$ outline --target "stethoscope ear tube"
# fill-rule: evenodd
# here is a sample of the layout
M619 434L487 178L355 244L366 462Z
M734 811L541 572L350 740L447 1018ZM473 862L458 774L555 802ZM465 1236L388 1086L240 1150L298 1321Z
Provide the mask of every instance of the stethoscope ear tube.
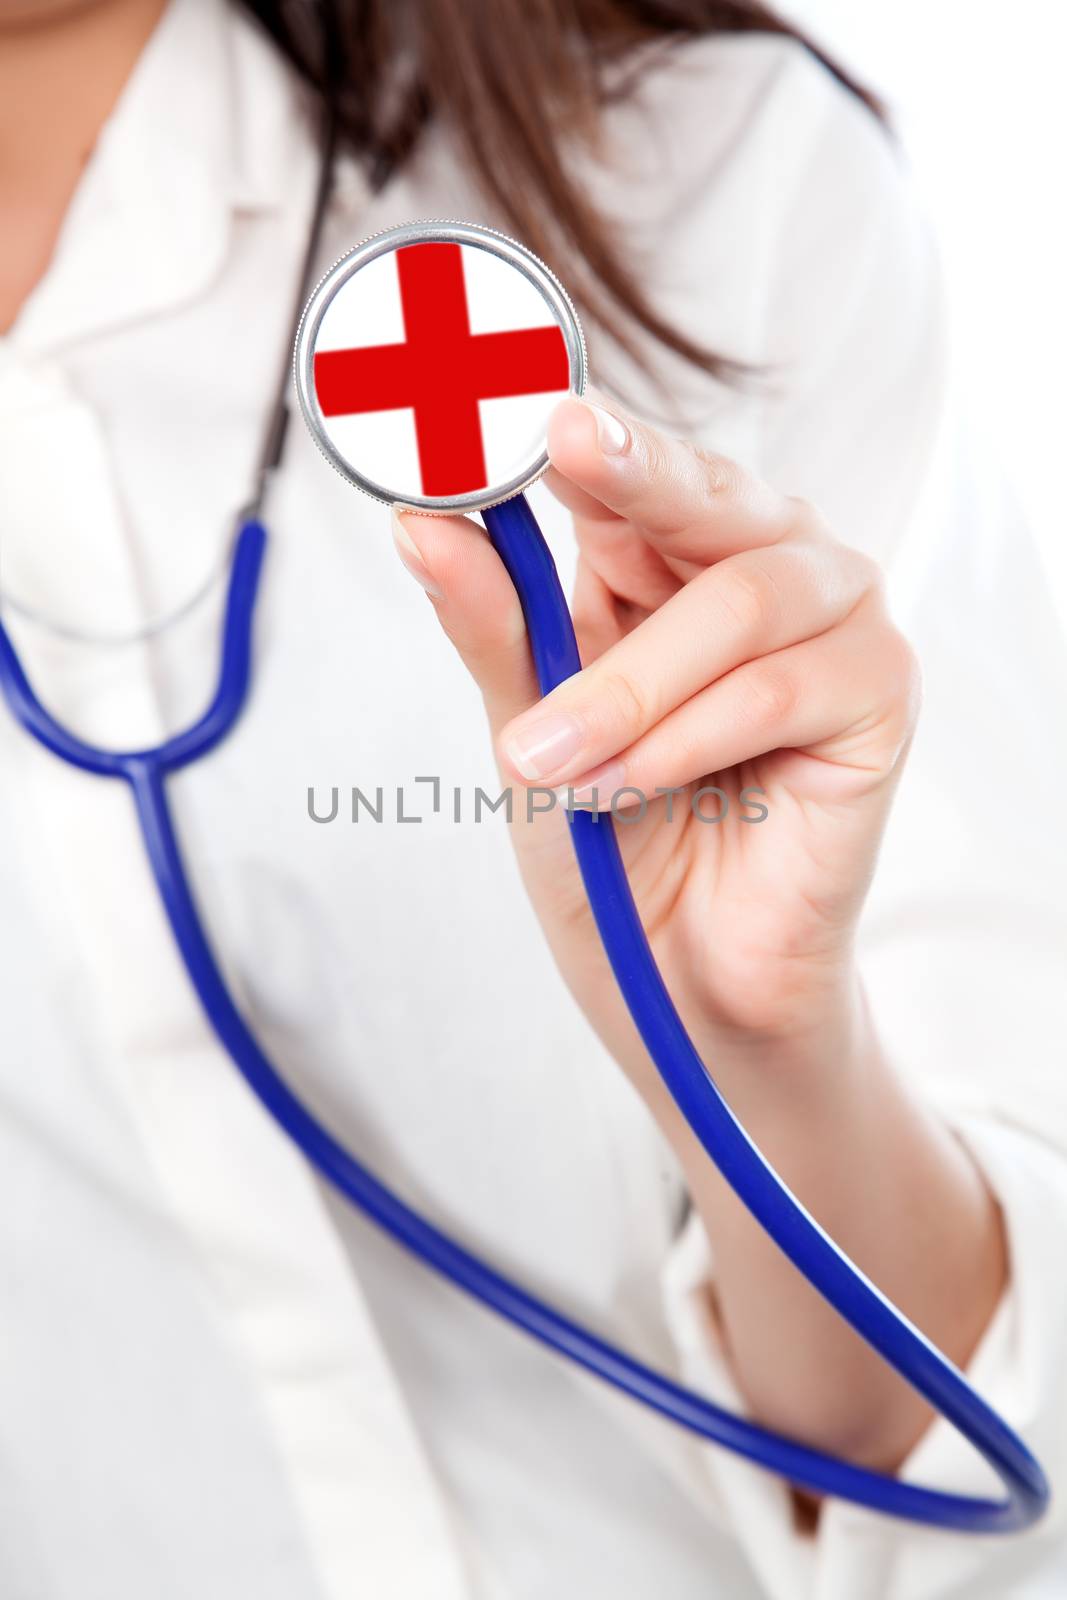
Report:
M601 938L622 992L658 1072L705 1151L759 1222L827 1301L984 1456L1006 1486L1005 1500L975 1498L924 1488L847 1463L736 1416L600 1338L480 1259L404 1202L337 1140L290 1088L255 1039L228 990L195 904L167 800L166 776L212 750L236 722L249 690L253 616L265 544L263 526L250 520L240 530L230 582L218 692L195 726L155 750L100 751L66 731L37 700L6 631L0 624L0 688L19 723L57 757L91 774L123 779L131 788L149 860L175 939L208 1023L253 1092L320 1174L371 1220L425 1265L542 1343L675 1423L819 1495L836 1496L898 1518L971 1533L1018 1531L1038 1520L1050 1493L1042 1469L1023 1443L948 1361L841 1252L766 1163L724 1101L685 1032L651 954L627 881L613 826L576 810L569 819L578 862ZM555 566L528 503L520 496L483 513L490 537L510 574L523 606L540 686L544 694L580 669L577 642Z

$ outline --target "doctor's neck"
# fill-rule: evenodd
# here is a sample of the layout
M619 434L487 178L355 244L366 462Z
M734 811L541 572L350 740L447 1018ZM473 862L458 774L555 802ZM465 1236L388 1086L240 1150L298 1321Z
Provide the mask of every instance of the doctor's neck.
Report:
M0 259L0 333L11 328L22 305L48 266L65 214L98 135L166 5L166 0L0 0L0 236L5 240Z

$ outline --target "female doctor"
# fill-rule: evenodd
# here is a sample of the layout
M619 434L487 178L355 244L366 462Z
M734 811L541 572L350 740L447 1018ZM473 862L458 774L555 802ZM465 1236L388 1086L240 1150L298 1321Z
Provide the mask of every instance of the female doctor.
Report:
M460 518L393 517L398 570L379 507L352 494L293 428L263 511L272 533L251 708L229 743L175 782L175 803L206 918L245 1008L295 1088L404 1195L492 1260L713 1398L851 1460L966 1493L989 1489L982 1464L819 1300L743 1211L672 1112L618 1002L580 894L561 813L472 816L477 787L677 790L617 824L643 919L684 1019L753 1138L834 1238L971 1378L1063 1482L1067 1101L1062 1086L1066 882L1055 812L1066 782L1067 681L1038 572L1010 505L967 454L949 404L936 269L891 137L861 93L757 4L243 5L197 0L0 0L0 589L4 616L44 700L89 739L112 745L153 744L194 715L211 690L225 556L286 357L319 166L320 84L329 84L343 133L315 274L367 233L416 217L451 215L503 227L549 257L586 309L597 394L556 411L539 511L570 570L586 671L537 705L519 606L482 531ZM837 1502L811 1504L776 1479L668 1427L499 1325L397 1252L321 1185L252 1099L211 1037L178 968L123 792L59 765L5 718L0 725L0 966L3 1008L0 1251L0 1590L7 1600L344 1600L348 1597L903 1600L1062 1594L1067 1554L1058 1507L1029 1535L996 1541L920 1531ZM352 788L401 795L379 824L348 804ZM702 819L685 802L703 783L722 790Z

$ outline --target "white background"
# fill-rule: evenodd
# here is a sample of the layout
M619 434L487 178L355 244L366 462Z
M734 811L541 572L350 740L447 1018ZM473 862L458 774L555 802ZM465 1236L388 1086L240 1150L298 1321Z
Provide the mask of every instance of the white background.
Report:
M978 422L991 448L1006 462L1013 486L1029 512L1063 616L1067 623L1067 153L1067 0L783 0L783 10L887 100L940 242L949 285L958 365L968 384Z

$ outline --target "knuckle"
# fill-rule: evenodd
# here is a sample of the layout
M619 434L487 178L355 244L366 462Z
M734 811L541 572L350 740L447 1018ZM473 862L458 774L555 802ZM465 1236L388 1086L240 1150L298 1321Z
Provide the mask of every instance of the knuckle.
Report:
M506 663L510 663L517 650L527 648L525 626L521 611L506 607L494 615L488 624L474 628L467 620L441 619L443 630L474 676L479 679Z
M867 553L848 546L841 546L847 566L846 570L854 574L854 585L861 598L872 597L880 606L884 600L885 590L885 573L880 563Z
M613 485L612 502L614 508L640 522L655 525L661 520L664 507L671 507L676 499L679 480L677 445L649 427L643 425L634 431L633 470L621 474Z
M834 537L827 520L816 506L804 497L792 495L786 498L791 526L795 534L809 539L820 540Z
M646 694L630 674L611 669L599 675L596 687L602 717L616 727L632 732L649 726L650 707Z
M918 656L908 640L895 626L889 625L885 642L887 683L893 702L898 707L901 723L909 727L915 724L922 698L922 673Z
M718 454L698 445L690 443L688 448L700 471L701 486L709 502L717 503L725 499L739 499L743 497L747 480L744 470L729 458Z
M866 588L880 593L885 589L885 572L883 567L874 557L863 551L850 548L852 559L855 563L857 571L864 581Z
M750 668L746 675L746 715L753 725L762 728L774 728L787 722L798 705L798 687L793 677L781 666L764 660Z
M751 563L721 568L715 575L719 601L730 619L746 640L758 634L765 626L778 601L777 585L765 568Z
M865 668L863 674L869 709L864 717L868 727L896 750L905 745L915 731L922 700L922 678L919 660L909 641L892 623L886 621L876 632L867 632L864 645Z
M644 446L645 460L649 475L657 479L668 478L672 472L672 450L667 440L656 429L646 429L644 433Z

